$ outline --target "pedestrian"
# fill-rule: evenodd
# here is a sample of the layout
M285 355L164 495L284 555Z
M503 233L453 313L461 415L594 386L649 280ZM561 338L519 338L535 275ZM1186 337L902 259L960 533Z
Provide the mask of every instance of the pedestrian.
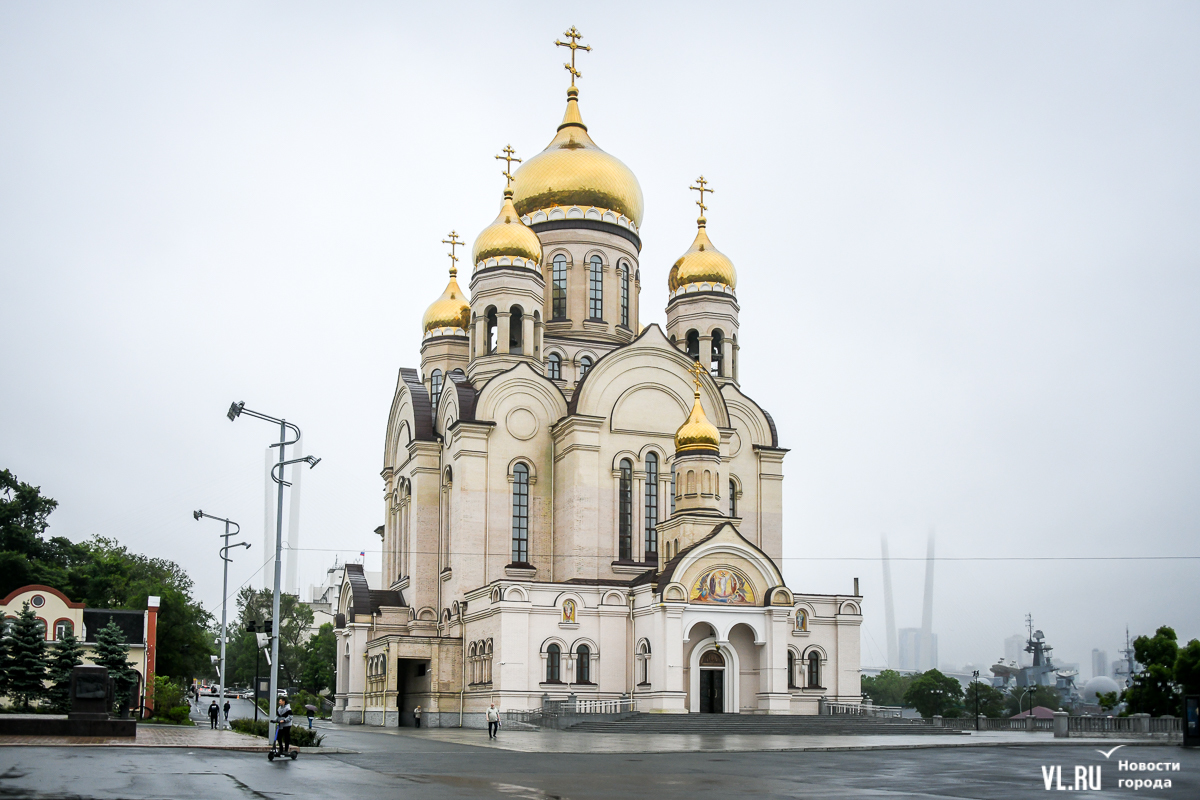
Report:
M208 710L208 714L210 718L210 729L217 729L218 727L219 709L215 700L212 701Z
M229 715L231 707L231 704L228 699L224 703L223 708L225 724L228 725L229 719Z
M308 728L311 730L313 727L314 714L314 710L311 706L306 709L306 713L308 724Z
M420 728L422 709L419 705L414 708L413 712L415 721L415 727Z
M489 738L494 739L498 731L500 723L499 713L493 701L486 712L486 716L488 725Z
M276 718L276 722L278 726L277 733L277 740L280 748L280 752L285 754L289 752L290 746L292 719L292 709L283 696L278 699L278 706Z

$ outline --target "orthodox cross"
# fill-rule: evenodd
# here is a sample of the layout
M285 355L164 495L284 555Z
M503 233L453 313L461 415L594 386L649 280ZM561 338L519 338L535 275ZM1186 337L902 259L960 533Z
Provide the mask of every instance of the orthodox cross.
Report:
M447 240L442 240L442 243L449 244L451 248L450 258L452 259L451 276L456 275L457 267L456 263L458 259L455 253L456 247L466 243L459 240L455 231L452 230Z
M570 64L564 63L564 68L568 70L572 76L571 86L575 87L575 79L581 77L581 73L576 68L575 63L576 49L582 49L589 52L592 48L590 46L584 45L579 45L576 41L582 37L574 25L563 35L571 40L570 42L555 41L556 46L570 47L571 53L571 60Z
M701 211L701 220L707 208L704 204L704 193L714 193L714 190L707 188L707 182L702 174L697 180L697 185L688 188L699 192L700 198L697 203Z
M515 152L511 147L511 145L507 145L502 151L503 155L495 155L496 160L506 160L506 169L501 173L507 178L507 186L510 187L514 177L511 173L511 162L521 163L522 159L514 157Z
M694 380L697 393L699 392L700 384L700 377L707 372L704 367L700 364L699 360L693 362L688 371L694 375Z

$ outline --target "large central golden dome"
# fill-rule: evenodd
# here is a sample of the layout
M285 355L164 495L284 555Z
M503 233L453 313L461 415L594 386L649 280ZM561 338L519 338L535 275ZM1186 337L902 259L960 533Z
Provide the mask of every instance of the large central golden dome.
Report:
M522 215L556 206L596 207L611 210L623 215L640 227L644 211L642 190L632 171L618 159L602 150L592 141L581 118L578 107L578 91L573 85L568 91L567 110L554 138L543 152L529 159L515 172L513 185L515 209Z

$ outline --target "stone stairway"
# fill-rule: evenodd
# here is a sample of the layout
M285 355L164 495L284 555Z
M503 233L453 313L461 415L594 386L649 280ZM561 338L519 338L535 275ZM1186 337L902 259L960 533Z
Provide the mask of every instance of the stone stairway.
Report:
M570 726L567 730L584 732L710 735L869 735L891 734L912 735L963 735L962 731L944 728L936 728L920 720L848 716L720 714L654 714L638 713L619 720L586 720Z

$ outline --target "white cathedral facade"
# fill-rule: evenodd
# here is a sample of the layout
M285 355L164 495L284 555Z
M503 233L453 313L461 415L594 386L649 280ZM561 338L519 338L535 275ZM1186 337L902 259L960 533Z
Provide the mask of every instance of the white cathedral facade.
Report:
M401 368L387 425L382 474L385 502L381 585L371 587L360 565L348 565L339 608L335 722L412 726L414 706L422 706L424 725L480 727L490 702L503 709L537 709L545 699L633 699L640 712L815 714L823 700L859 700L861 596L795 593L781 576L784 450L770 415L742 391L738 364L740 314L735 266L708 239L703 201L695 240L669 271L665 327L640 325L642 192L633 172L591 140L572 84L563 121L547 148L511 174L498 217L472 243L468 298L452 270L446 290L424 315L420 370Z

